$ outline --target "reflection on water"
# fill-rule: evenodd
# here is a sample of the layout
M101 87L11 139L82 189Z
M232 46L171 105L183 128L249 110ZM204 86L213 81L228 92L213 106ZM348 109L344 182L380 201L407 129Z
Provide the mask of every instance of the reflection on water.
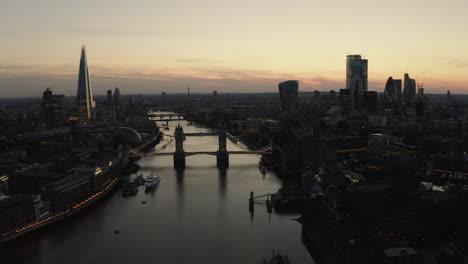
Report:
M219 168L218 170L219 174L219 196L222 200L223 199L225 198L227 181L227 169L223 168Z
M79 216L16 241L1 250L0 254L21 263L193 263L258 263L264 257L270 256L273 249L289 256L294 263L314 263L301 241L301 224L291 219L298 218L297 214L268 214L263 203L255 205L255 213L250 213L248 209L248 200L250 191L260 194L276 192L282 183L277 177L269 173L264 176L258 170L259 155L230 155L230 169L224 170L216 169L216 157L205 155L187 157L185 170L174 170L172 156L147 157L138 161L144 177L155 171L162 179L155 191L145 194L143 186L136 196L124 198L120 194L120 190ZM185 151L215 151L218 147L218 139L215 135L205 137L188 137L184 144ZM186 132L208 132L208 129L180 121ZM174 152L174 144L171 144L163 151ZM163 131L169 135L178 122L172 122L170 131ZM236 146L228 142L228 150L237 150ZM167 136L161 144L169 141ZM115 230L119 230L120 234L115 234Z

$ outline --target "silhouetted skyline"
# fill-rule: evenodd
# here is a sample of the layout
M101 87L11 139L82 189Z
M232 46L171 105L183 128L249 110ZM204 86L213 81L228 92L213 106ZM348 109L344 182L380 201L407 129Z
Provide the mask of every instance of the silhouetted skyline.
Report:
M274 92L279 81L290 79L299 79L303 91L339 89L345 87L345 55L362 54L369 62L369 90L383 91L387 77L403 78L403 73L408 72L430 92L441 93L449 89L456 93L468 93L468 83L466 76L468 65L466 26L468 22L466 1L459 0L441 1L408 1L378 2L369 0L324 2L299 0L293 1L223 1L205 0L192 3L177 1L155 1L143 0L132 6L122 0L63 2L46 0L39 2L6 1L1 9L0 38L3 52L0 64L0 87L4 96L39 96L45 87L51 87L62 94L73 95L78 67L76 49L86 43L92 84L96 94L105 94L108 89L117 87L137 93L184 92L188 85L196 92Z

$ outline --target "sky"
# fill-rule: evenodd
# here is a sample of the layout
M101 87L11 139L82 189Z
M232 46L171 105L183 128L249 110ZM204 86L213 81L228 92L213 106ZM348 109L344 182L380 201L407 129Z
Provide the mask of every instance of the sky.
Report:
M468 93L468 0L392 0L326 0L235 0L132 0L0 0L0 91L3 96L39 96L46 87L51 87L54 92L69 95L76 95L80 50L82 44L86 45L91 84L95 94L104 94L106 90L119 87L123 94L156 93L181 93L189 87L192 92L276 92L278 82L290 79L300 80L300 91L327 90L345 88L345 55L361 54L369 60L369 90L383 91L387 77L401 78L406 71L430 93L445 93L448 89L455 93Z

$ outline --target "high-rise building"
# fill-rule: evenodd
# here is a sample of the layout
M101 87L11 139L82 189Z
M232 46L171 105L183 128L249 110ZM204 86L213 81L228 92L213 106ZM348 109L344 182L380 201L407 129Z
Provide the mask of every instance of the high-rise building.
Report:
M88 121L93 119L95 104L93 97L92 90L90 84L87 62L85 46L83 45L81 50L81 54L79 70L78 82L76 103L78 115L78 120L84 122Z
M412 79L410 78L408 73L405 73L404 76L404 81L403 98L405 103L409 103L413 102L416 96L416 83L415 79Z
M398 102L396 103L401 104L402 102L402 80L400 79L393 79L394 87L395 85L395 90L397 94L397 98Z
M453 100L452 98L451 91L449 90L447 90L446 99L446 104L449 105L453 104Z
M112 105L113 103L112 90L107 90L107 103L108 105Z
M368 60L362 59L361 55L348 55L346 63L346 88L350 89L351 99L351 106L352 110L357 110L363 106L364 100L364 91L368 91Z
M282 82L278 84L280 99L281 107L282 111L292 111L297 109L298 103L298 94L299 82L296 80L291 80L283 82Z
M218 92L219 91L215 90L213 92L213 102L214 104L218 104L219 103L219 99Z
M60 124L65 118L64 95L54 95L48 87L43 93L43 98L41 107L43 120L49 126L47 127L52 127Z
M421 98L424 96L424 89L421 85L418 89L418 97Z
M387 81L384 92L383 102L383 106L386 111L394 113L398 111L399 107L399 97L397 87L395 84L394 79L390 76ZM401 85L401 81L400 79L400 83Z
M116 105L116 106L120 105L120 92L119 88L115 88L113 98L114 105Z

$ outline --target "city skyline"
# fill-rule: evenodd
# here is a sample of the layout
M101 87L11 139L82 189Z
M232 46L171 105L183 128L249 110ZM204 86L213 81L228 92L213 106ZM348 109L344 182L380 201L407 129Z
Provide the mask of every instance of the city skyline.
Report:
M26 5L9 0L0 13L7 22L0 25L0 40L4 43L2 60L0 64L0 88L5 96L40 96L45 87L50 87L59 93L73 96L78 67L76 49L82 44L86 44L92 85L96 94L105 94L108 89L119 87L133 93L183 93L188 85L195 92L275 92L277 82L295 78L300 81L301 91L326 90L338 90L346 86L346 55L361 54L369 61L369 90L383 92L388 75L401 79L406 71L430 93L445 93L447 89L455 93L468 93L466 74L468 67L468 56L464 51L468 41L463 27L468 20L462 12L467 8L465 1L446 1L406 2L379 3L360 0L360 4L293 1L287 5L279 2L233 3L206 1L188 4L140 1L138 5L128 7L124 1L115 1L110 8L108 1L84 3L55 3L48 1ZM342 29L350 22L350 30Z

